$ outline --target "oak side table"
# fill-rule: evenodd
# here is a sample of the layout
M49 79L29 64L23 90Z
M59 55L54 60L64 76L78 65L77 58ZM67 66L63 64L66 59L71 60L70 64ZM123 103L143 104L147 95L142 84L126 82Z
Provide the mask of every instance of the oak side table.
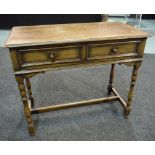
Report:
M45 112L90 105L114 101L119 101L124 110L124 116L127 117L131 110L131 104L134 88L136 81L139 67L140 67L143 60L143 56L145 44L147 37L147 33L144 32L126 24L118 22L100 22L96 23L69 24L51 25L44 25L30 26L14 27L11 32L5 44L5 47L9 48L13 66L15 78L17 82L24 108L24 111L28 125L30 135L35 135L35 129L32 117L32 114ZM110 78L108 88L108 95L104 98L85 100L80 102L76 102L52 105L46 107L34 108L34 100L32 94L31 85L29 79L40 73L43 73L57 69L92 66L97 65L104 65L106 64L111 64ZM124 101L113 87L114 72L115 64L124 64L128 66L132 66L133 70L131 78L131 82L127 102Z

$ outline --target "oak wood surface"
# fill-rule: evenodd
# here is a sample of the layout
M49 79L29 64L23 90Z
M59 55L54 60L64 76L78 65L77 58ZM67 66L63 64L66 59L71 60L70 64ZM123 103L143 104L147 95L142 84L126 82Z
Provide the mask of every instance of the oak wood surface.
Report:
M100 59L104 57L111 57L115 56L115 57L119 55L123 55L125 56L129 54L135 56L136 52L138 55L138 51L137 49L140 43L140 41L133 41L129 42L130 41L126 42L117 42L109 43L95 44L91 44L89 45L88 43L88 58L92 59L97 58L95 59L99 58Z
M53 111L65 109L77 107L84 106L92 105L102 103L110 102L114 101L118 101L119 99L119 97L117 96L111 96L109 97L101 98L89 100L86 101L85 99L85 101L75 102L70 103L58 104L45 107L37 108L31 110L32 113L37 113L44 112Z
M105 40L119 39L136 38L143 38L147 37L147 33L146 33L131 26L120 22L99 22L97 23L89 23L69 24L49 25L28 26L16 27L14 27L11 32L8 39L5 44L5 47L19 47L26 46L43 45L65 43L83 42Z
M47 64L60 63L71 62L82 61L82 51L83 47L79 45L77 46L66 46L54 48L38 48L23 50L18 50L18 54L20 57L20 63L22 67L29 65L31 62L32 66L38 63L41 65Z
M121 60L116 60L100 61L96 62L96 61L92 63L88 63L88 62L80 64L76 65L78 64L68 64L68 66L67 66L63 64L57 65L59 66L54 66L45 68L41 68L41 67L38 69L25 69L18 71L16 71L12 74L17 75L22 75L29 76L30 73L30 75L33 74L44 73L48 71L50 71L62 69L68 69L80 67L87 67L101 65L105 65L114 63L117 64L125 64L130 66L131 63L131 65L133 64L140 61L143 61L143 58L137 58L133 59Z
M28 125L28 127L30 135L34 135L35 130L34 125L31 114L31 109L30 109L26 93L26 91L24 83L24 78L21 76L17 76L15 77L18 84L18 86L21 97L23 103L24 111Z

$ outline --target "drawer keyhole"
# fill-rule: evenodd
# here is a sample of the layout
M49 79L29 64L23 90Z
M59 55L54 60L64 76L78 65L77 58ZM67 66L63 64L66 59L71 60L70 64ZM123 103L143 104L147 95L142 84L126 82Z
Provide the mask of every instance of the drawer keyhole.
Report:
M117 48L112 48L112 49L111 53L114 54L116 54L118 50Z

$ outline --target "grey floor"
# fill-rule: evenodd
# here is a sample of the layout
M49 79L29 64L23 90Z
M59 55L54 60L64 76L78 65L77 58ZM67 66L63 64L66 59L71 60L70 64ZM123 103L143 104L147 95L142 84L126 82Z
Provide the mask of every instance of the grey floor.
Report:
M122 107L117 103L102 104L91 106L52 112L36 115L33 117L37 129L35 137L29 137L27 130L27 126L23 112L23 108L15 79L13 75L11 75L12 71L11 63L8 50L0 47L0 140L88 140L131 140L155 140L155 77L155 55L145 54L144 62L141 68L135 91L135 96L133 102L133 108L130 117L126 120L122 115ZM50 103L56 104L57 103L62 103L72 101L79 101L79 100L96 98L106 96L106 89L108 82L108 74L111 66L99 66L97 67L81 68L77 69L49 72L32 78L32 86L36 103L36 107L46 105ZM122 65L120 66L116 66L115 86L124 99L126 96L128 91L131 72L131 67Z

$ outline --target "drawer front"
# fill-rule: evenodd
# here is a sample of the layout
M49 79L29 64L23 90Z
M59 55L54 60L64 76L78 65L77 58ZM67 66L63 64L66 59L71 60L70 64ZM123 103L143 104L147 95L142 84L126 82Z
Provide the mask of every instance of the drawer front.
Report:
M98 59L107 58L120 57L137 56L138 56L138 50L140 43L139 41L135 41L131 42L125 42L109 43L98 44L88 45L87 47L88 51L87 49L87 58L90 59Z
M60 63L75 62L82 61L82 54L83 46L67 46L65 47L46 48L30 49L22 50L18 50L18 54L21 67L34 66L42 65L53 64Z

